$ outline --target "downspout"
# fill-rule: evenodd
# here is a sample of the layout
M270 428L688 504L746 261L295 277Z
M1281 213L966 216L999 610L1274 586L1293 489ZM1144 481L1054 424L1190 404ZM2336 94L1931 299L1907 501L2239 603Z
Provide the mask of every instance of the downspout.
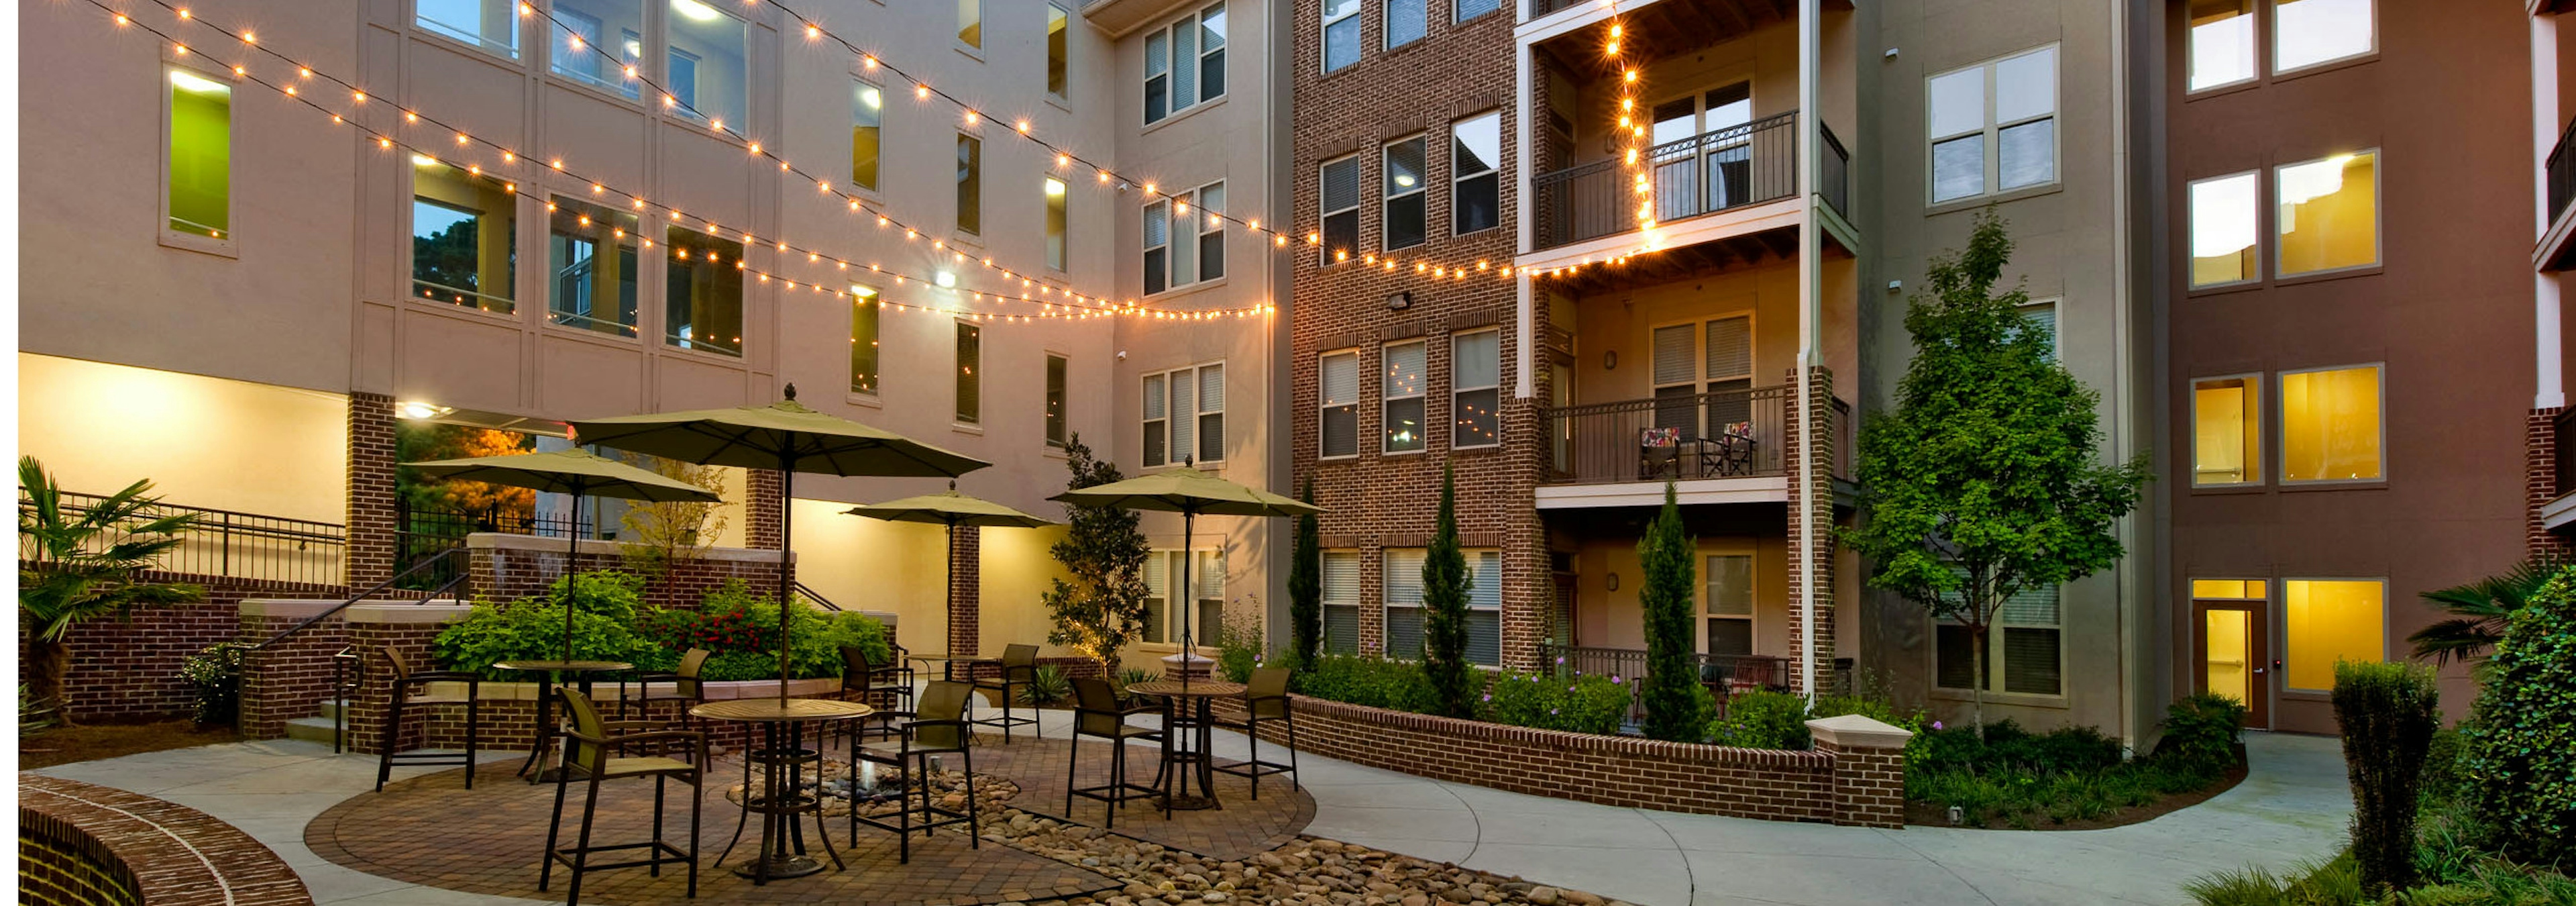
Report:
M2530 22L2535 170L2540 176L2535 187L2536 237L2547 237L2556 212L2549 208L2548 160L2560 131L2557 91L2557 24L2555 14L2531 16ZM2560 339L2560 288L2553 272L2535 270L2535 410L2565 406Z
M2135 405L2134 355L2129 347L2135 334L2131 331L2133 255L2130 220L2131 198L2129 131L2128 63L2131 56L2128 40L2127 10L2115 9L2110 19L2110 48L2116 62L2111 68L2112 195L2114 324L2118 326L2118 341L2112 344L2113 376L2117 386L2129 389L2113 393L2112 448L2125 463L2135 442L2130 422ZM2131 691L2133 675L2141 661L2132 647L2138 606L2144 605L2130 585L2136 574L2134 556L2122 558L2114 588L2118 622L2115 640L2119 661L2117 690L2120 736L2133 755L2139 739L2135 704ZM2136 554L2136 515L2121 520L2124 549Z
M1820 0L1799 0L1799 22L1797 176L1801 206L1798 256L1800 289L1799 350L1796 359L1796 401L1800 414L1799 498L1795 517L1801 555L1798 595L1801 626L1799 658L1800 686L1811 704L1816 698L1816 570L1831 557L1818 557L1813 515L1816 496L1816 472L1811 465L1818 453L1811 370L1816 363L1820 330L1819 243L1816 218L1816 157L1821 146L1817 89Z

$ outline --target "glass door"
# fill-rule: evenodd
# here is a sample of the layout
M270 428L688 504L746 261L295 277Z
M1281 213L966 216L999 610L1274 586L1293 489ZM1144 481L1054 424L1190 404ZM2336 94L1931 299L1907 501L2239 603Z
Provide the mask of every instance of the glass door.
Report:
M1675 220L1742 204L1748 197L1751 158L1747 126L1751 120L1750 82L1739 81L1653 106L1651 133L1657 220Z
M2268 729L2273 673L2269 668L2268 617L2265 602L2257 598L2242 597L2226 599L2198 599L2194 601L2194 691L2234 697L2248 706L2248 728ZM2259 582L2244 582L2245 586L2261 587ZM2194 582L2195 589L2212 583Z

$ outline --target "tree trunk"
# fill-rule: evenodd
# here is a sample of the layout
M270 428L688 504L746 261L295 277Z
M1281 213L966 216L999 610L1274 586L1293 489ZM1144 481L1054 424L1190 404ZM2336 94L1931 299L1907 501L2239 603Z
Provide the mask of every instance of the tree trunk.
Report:
M63 725L72 725L70 712L63 699L64 684L71 660L71 652L67 642L32 639L28 642L26 672L29 678L31 699L40 705L53 707L56 722Z
M1972 697L1972 719L1979 742L1984 742L1986 729L1982 716L1983 693L1989 677L1987 658L1988 636L1986 626L1971 627L1976 674L1971 685Z

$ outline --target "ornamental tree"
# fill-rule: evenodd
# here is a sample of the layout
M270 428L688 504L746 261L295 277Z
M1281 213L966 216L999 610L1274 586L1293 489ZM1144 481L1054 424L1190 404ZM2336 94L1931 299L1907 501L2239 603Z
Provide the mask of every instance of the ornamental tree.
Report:
M1117 676L1120 653L1143 629L1147 590L1141 574L1149 549L1137 512L1116 507L1068 507L1068 530L1049 550L1073 580L1055 579L1042 596L1054 625L1046 641L1071 649L1103 666L1104 675ZM1086 488L1123 479L1114 462L1096 459L1076 433L1069 436L1065 449L1070 477L1068 489Z
M1288 585L1294 663L1302 667L1313 664L1321 645L1321 587L1320 566L1321 546L1318 516L1310 513L1296 517ZM1301 501L1312 504L1314 497L1313 479L1309 476L1301 494Z
M1686 533L1677 503L1676 487L1668 480L1664 505L1638 545L1643 576L1639 594L1647 647L1646 674L1640 681L1645 713L1643 731L1650 739L1697 743L1703 739L1711 707L1709 695L1699 683L1693 657L1695 649L1692 624L1695 601L1694 539Z
M2005 602L2021 591L2056 586L2110 566L2124 554L2113 523L2133 509L2149 472L2145 454L2115 466L2101 462L2096 392L2080 384L2055 358L2049 335L2031 328L2020 310L2029 299L2019 286L1997 293L1996 283L2013 247L2002 220L1989 211L1977 219L1966 250L1934 260L1922 291L1909 300L1905 322L1916 352L1897 388L1894 407L1867 420L1860 437L1856 474L1869 516L1840 537L1872 563L1869 583L1923 607L1932 620L1954 620L1972 635L1976 677L1971 712L1981 734L1989 630Z
M1424 665L1440 715L1471 719L1475 714L1476 677L1466 655L1468 607L1471 578L1468 572L1456 521L1454 468L1445 468L1435 527L1422 572L1425 644Z

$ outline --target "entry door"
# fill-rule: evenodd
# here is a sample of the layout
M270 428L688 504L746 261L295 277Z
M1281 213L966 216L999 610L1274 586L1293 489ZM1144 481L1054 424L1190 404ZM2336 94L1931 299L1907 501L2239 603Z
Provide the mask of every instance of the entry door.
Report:
M2270 728L2269 709L2274 676L2269 668L2268 615L2259 602L2229 601L2197 601L2194 608L2194 691L2232 696L2248 705L2247 727L2255 729Z

